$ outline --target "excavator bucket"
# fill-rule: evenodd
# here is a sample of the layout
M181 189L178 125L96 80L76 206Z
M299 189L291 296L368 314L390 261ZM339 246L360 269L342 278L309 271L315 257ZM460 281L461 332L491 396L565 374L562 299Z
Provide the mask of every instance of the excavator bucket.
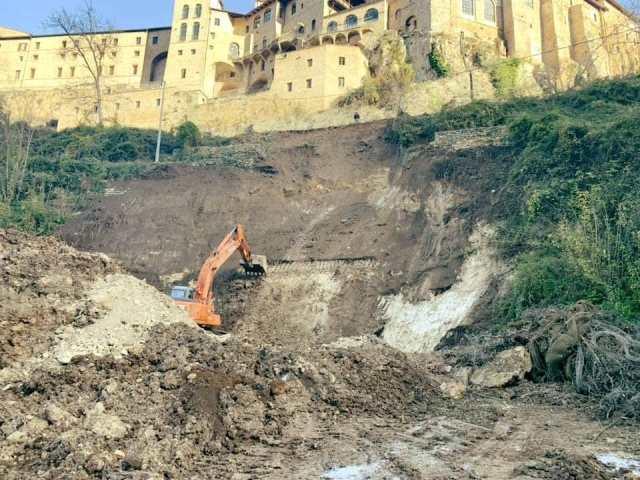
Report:
M242 265L244 269L246 274L253 276L259 276L266 275L268 268L267 256L262 255L252 255L252 259L251 263L243 262Z

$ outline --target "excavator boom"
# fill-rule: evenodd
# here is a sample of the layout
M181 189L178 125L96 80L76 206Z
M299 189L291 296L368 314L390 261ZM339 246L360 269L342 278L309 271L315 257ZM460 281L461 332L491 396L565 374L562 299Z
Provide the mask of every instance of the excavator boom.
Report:
M253 275L264 275L266 271L266 257L260 256L253 257L247 240L244 227L238 225L228 234L206 260L201 268L195 289L178 285L172 289L172 297L177 303L188 311L195 322L202 326L222 326L222 318L215 312L214 298L214 283L217 272L230 258L237 251L241 254L245 271Z

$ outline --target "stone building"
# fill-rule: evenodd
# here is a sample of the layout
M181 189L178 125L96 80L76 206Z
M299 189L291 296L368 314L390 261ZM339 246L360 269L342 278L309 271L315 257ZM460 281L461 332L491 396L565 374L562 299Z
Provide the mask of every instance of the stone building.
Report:
M138 30L103 32L96 36L111 45L100 67L106 117L111 122L146 127L157 126L162 95L161 86L165 84L167 122L173 124L189 116L189 110L227 96L268 97L306 111L325 110L352 89L359 87L370 72L367 51L385 31L395 31L403 38L419 81L432 79L431 50L440 49L454 76L491 61L515 57L535 66L542 76L569 84L578 75L591 78L626 74L638 68L638 48L640 41L637 26L617 0L258 0L250 12L243 14L227 11L220 0L175 0L171 26ZM8 99L13 111L30 109L34 121L48 122L61 128L91 122L95 107L90 85L91 76L72 44L75 40L64 35L32 35L0 27L0 94Z

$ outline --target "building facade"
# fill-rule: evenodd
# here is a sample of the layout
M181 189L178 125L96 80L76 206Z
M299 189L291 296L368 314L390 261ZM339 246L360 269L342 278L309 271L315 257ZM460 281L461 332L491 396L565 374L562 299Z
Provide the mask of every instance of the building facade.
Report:
M250 12L243 14L227 11L220 0L175 0L172 26L139 30L105 32L95 35L96 41L108 41L110 46L100 66L101 86L104 90L105 107L111 119L156 118L161 99L160 86L166 85L168 108L178 111L180 103L203 103L222 97L269 92L281 100L308 101L325 108L361 84L370 71L366 51L382 33L396 31L405 39L407 50L420 80L430 79L429 52L441 43L448 61L459 69L471 68L481 54L497 58L517 58L542 67L549 75L560 77L567 71L574 75L579 71L592 78L626 74L638 67L639 32L636 23L616 0L259 0ZM76 39L63 35L32 35L0 27L0 93L39 92L41 105L51 98L50 111L65 110L65 126L91 120L91 73L72 44Z

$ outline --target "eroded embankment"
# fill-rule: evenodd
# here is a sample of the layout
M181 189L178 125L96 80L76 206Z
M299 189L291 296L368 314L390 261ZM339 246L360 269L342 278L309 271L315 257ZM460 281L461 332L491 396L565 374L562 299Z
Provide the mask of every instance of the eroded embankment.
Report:
M269 342L328 342L343 336L372 334L388 323L390 329L382 336L401 350L430 350L449 327L468 321L498 270L488 241L484 197L495 187L486 162L479 156L424 145L409 152L399 152L383 140L385 124L368 124L344 128L259 137L264 154L261 170L229 167L176 167L162 177L116 184L117 195L107 197L63 229L62 238L79 247L108 253L123 261L133 272L157 284L193 279L203 259L236 222L246 225L253 250L270 258L293 260L375 256L376 264L367 270L339 267L332 271L270 276L255 285L220 283L219 307L238 331ZM473 174L467 182L451 183L438 168L439 162L452 156L464 158ZM460 302L463 295L465 304L453 310L446 305ZM402 336L417 336L411 347ZM473 233L483 241L469 241ZM420 325L429 317L429 326Z

